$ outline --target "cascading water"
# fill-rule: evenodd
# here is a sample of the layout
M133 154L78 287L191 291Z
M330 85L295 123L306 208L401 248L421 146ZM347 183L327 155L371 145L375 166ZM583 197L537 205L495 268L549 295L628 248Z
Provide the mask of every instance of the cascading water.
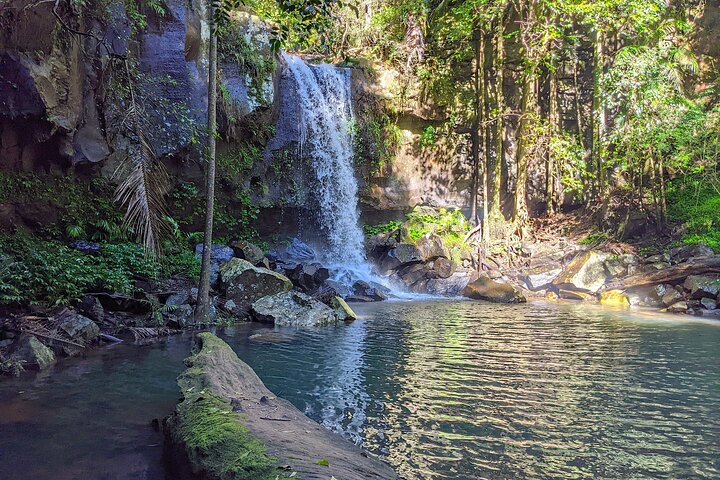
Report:
M325 243L320 260L324 263L355 278L370 278L370 268L365 258L363 233L359 225L358 198L358 187L353 168L354 153L353 118L351 90L351 74L349 70L326 64L311 66L298 57L282 54L296 86L301 111L300 118L300 147L302 155L311 159L315 178L311 191L318 205L317 218Z

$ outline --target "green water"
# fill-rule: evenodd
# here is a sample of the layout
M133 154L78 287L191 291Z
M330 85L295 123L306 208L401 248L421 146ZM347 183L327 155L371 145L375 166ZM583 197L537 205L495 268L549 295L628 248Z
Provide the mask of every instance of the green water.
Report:
M253 333L266 332L260 324L225 330L223 336L273 390L328 427L382 455L407 479L641 479L720 478L720 323L663 316L636 316L592 307L545 305L500 306L473 302L437 301L429 302L390 302L356 307L362 319L350 325L299 332L280 330L266 342L247 339ZM0 479L162 479L161 438L150 426L150 420L169 414L178 395L173 379L182 369L181 359L189 353L191 337L175 337L151 346L122 345L96 352L84 360L71 360L51 372L0 383Z

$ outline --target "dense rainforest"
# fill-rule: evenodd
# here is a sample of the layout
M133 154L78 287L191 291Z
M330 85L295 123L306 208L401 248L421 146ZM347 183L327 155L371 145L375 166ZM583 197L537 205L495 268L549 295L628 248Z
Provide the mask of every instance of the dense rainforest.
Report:
M720 349L720 2L699 0L0 0L0 479L79 478L177 480L326 478L330 480L408 480L438 478L718 478Z

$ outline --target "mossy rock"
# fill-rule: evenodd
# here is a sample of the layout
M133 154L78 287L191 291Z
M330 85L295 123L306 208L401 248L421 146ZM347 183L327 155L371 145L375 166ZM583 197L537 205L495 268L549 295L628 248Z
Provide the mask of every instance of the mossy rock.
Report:
M198 335L198 346L194 355L185 360L189 367L178 379L184 399L176 407L175 413L166 419L165 424L167 434L173 449L182 451L186 456L193 474L196 478L218 480L254 480L275 479L277 475L277 460L268 454L263 442L253 436L244 425L242 415L233 411L231 403L211 391L205 380L204 370L212 360L213 353L220 349L227 350L231 358L237 358L228 345L210 333L205 332Z

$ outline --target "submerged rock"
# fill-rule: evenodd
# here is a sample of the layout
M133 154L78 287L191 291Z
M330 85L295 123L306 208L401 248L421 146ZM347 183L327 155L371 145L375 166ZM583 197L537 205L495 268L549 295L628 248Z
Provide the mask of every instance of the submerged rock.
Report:
M256 267L244 259L233 258L221 267L220 273L221 287L224 289L227 299L234 301L233 315L243 315L248 314L251 304L260 298L288 291L292 289L292 282L286 277L280 274L261 267Z
M55 363L56 359L53 351L42 343L34 335L22 335L13 347L9 355L9 359L23 362L23 368L30 369L42 370L50 366Z
M497 303L525 303L527 300L516 288L509 284L497 282L487 277L482 277L469 284L462 290L462 295L469 298Z
M360 280L352 285L355 296L366 297L370 298L374 301L383 301L387 299L387 296L384 290L377 285L371 285L370 283Z
M619 290L611 290L600 293L600 303L608 306L623 307L630 306L630 302L627 296L623 291Z
M256 320L282 326L303 327L310 327L323 326L337 322L338 318L334 310L309 296L297 291L290 291L264 297L258 300L252 304L252 315Z

